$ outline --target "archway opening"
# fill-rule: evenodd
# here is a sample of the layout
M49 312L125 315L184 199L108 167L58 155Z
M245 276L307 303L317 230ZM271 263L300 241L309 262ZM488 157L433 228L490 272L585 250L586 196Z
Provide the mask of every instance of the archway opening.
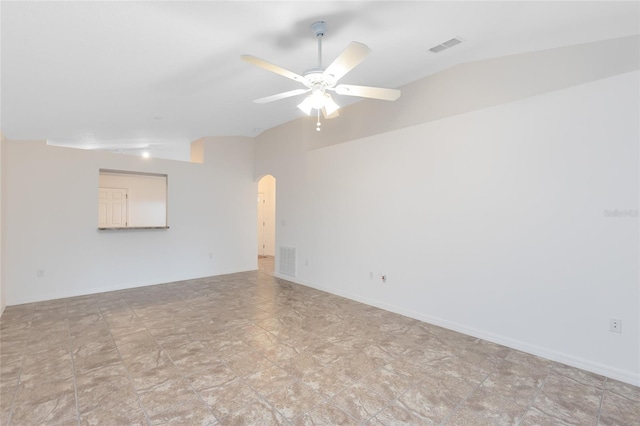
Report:
M258 263L259 270L273 274L274 269L275 257L276 201L276 179L270 175L266 175L259 180L258 185L257 243Z

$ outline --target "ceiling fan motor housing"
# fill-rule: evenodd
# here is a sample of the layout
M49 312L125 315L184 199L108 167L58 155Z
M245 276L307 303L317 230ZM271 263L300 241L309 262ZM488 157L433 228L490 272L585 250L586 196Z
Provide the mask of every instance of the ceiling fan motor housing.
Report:
M311 29L313 33L316 37L323 36L325 36L324 35L326 31L326 22L324 21L316 21L318 22L314 22L311 26Z
M305 78L307 81L307 86L312 87L317 85L321 85L325 88L330 88L335 87L336 81L332 75L324 73L322 69L318 68L314 68L305 73Z

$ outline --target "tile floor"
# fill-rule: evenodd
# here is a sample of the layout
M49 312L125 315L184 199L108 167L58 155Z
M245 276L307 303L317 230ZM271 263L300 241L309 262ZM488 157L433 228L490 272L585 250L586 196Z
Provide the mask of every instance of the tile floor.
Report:
M261 271L249 272L5 308L0 321L0 425L80 424L121 425L133 424L314 425L324 424L409 425L640 425L640 388L633 386L430 325L352 301L274 278L272 259L260 259Z

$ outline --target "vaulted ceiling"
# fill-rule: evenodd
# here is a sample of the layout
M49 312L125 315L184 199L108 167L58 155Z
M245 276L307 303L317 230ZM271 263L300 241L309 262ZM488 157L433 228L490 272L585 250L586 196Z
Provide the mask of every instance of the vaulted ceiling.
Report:
M1 130L8 139L47 139L64 144L85 147L137 148L152 145L184 144L204 136L237 135L252 136L303 115L296 107L300 97L263 105L252 103L254 99L297 88L297 83L239 60L242 54L251 54L301 74L317 64L317 44L309 26L320 19L327 22L328 30L323 43L324 63L330 63L352 40L367 44L374 53L342 79L343 83L396 88L462 62L637 34L639 30L639 2L590 1L544 2L310 1L255 1L27 2L0 2L1 24ZM434 55L429 48L455 36L464 43ZM342 107L359 99L334 95Z

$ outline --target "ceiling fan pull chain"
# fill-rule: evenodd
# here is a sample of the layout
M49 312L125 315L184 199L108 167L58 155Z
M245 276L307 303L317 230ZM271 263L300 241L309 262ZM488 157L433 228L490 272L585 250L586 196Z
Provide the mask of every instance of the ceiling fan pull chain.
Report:
M316 126L317 124L316 131L321 131L320 113L320 109L318 109L317 112L317 121Z

